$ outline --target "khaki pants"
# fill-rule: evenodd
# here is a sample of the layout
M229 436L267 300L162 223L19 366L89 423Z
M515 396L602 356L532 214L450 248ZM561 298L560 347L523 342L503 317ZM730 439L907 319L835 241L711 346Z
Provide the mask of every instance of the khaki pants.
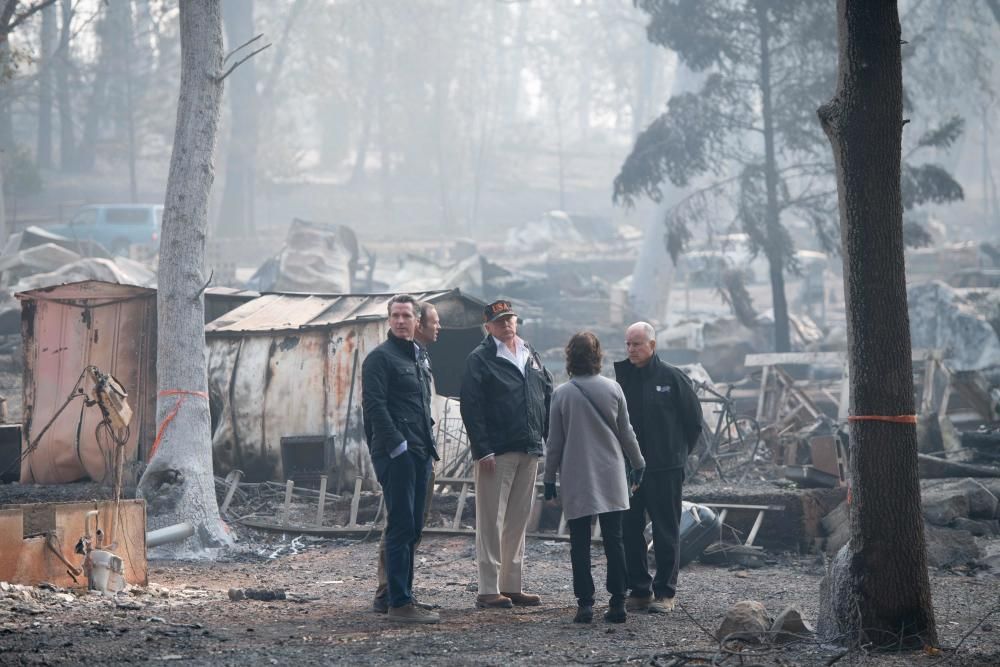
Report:
M481 595L522 592L522 569L525 541L525 533L535 494L534 488L539 460L538 455L523 453L508 453L496 456L496 470L492 473L483 473L478 463L475 467L476 546L479 575L478 591Z
M386 556L385 549L386 531L384 526L381 536L378 552L379 556L377 573L378 583L376 594L376 599L388 600L388 584L385 564ZM424 522L425 526L432 504L434 491L435 473L432 467L427 487L426 499L424 509ZM411 562L411 575L415 559L415 553L414 558ZM414 551L420 543L419 538L414 547Z

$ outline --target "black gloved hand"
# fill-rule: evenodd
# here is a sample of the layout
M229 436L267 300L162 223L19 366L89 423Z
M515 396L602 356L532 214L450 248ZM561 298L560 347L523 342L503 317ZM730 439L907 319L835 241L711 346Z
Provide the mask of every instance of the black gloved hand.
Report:
M557 496L556 484L553 482L544 482L544 497L545 501L555 499Z
M628 480L630 489L637 489L641 484L643 479L645 468L631 469L628 474Z

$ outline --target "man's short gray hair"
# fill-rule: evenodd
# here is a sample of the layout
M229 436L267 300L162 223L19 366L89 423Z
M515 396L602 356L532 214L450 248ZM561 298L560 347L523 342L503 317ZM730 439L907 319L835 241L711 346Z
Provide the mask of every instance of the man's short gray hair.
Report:
M413 311L415 317L420 321L422 311L420 302L414 297L408 294L399 294L392 297L387 304L387 314L391 314L393 305L399 303L407 303L411 304Z
M629 326L627 330L638 329L644 333L648 340L655 341L656 337L655 330L652 325L644 321L640 321Z

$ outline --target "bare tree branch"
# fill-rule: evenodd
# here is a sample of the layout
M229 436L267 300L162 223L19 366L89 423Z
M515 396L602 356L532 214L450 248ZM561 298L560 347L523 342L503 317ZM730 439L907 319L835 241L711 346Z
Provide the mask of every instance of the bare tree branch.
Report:
M255 50L229 67L224 73L216 77L218 81L222 81L226 78L239 66L262 51L273 45L269 43L264 46Z
M56 0L40 0L29 7L21 13L14 16L14 12L19 0L8 0L0 17L0 31L2 31L4 36L8 35L17 27L33 15L56 2Z
M223 64L224 64L239 51L256 41L263 37L263 33L260 33L249 40L236 47L226 54L223 60Z
M6 1L0 14L0 36L5 37L10 31L7 27L16 9L19 0L6 0Z

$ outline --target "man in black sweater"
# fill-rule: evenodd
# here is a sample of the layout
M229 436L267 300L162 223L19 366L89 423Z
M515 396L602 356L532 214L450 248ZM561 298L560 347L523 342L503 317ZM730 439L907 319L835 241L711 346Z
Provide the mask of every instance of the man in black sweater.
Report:
M673 610L679 565L679 525L681 510L681 491L686 460L696 444L702 429L702 415L700 402L687 377L682 371L661 361L655 353L655 331L649 323L639 322L630 326L626 333L627 360L615 363L616 378L624 392L631 422L646 462L646 468L642 483L632 498L623 523L623 537L630 594L626 602L628 610L661 613ZM656 564L656 577L650 577L644 533L647 512L651 521Z
M390 619L410 623L438 623L440 615L414 604L412 594L414 549L422 533L425 501L434 460L438 459L432 432L430 380L414 338L420 315L419 303L410 295L396 295L388 304L390 330L387 340L367 355L362 367L362 403L366 438L377 477L382 487L387 516L385 535L385 556L389 603L388 615Z

